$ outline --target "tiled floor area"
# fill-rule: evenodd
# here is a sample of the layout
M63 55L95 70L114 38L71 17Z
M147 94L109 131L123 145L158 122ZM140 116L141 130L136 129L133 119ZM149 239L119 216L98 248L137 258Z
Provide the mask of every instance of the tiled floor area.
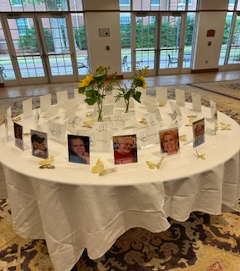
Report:
M174 85L189 84L193 83L217 81L232 80L236 80L240 78L240 70L235 70L234 71L214 72L206 73L188 74L174 75L162 76L146 77L147 85L148 87L163 86ZM33 96L44 95L49 93L54 94L58 91L67 90L72 92L74 88L78 88L79 82L71 82L69 83L54 84L34 85L28 86L8 87L0 88L0 98L12 98L24 96ZM126 79L121 81L126 84L130 81Z

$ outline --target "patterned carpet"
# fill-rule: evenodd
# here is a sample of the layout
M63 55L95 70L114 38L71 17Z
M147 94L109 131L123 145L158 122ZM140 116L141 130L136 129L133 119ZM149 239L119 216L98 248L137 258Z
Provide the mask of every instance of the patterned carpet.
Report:
M152 233L144 229L138 228L131 229L121 236L104 256L94 261L89 259L86 250L77 264L77 269L83 271L155 271L159 270L186 271L240 271L240 212L228 213L224 213L218 216L210 215L199 212L193 212L187 221L183 222L178 222L172 219L169 219L171 226L168 230L160 233ZM0 200L0 270L5 271L54 271L47 250L44 240L34 240L22 238L16 235L12 228L12 224L10 206L8 200ZM215 82L215 89L212 89L212 82L209 86L209 91L207 91L207 84L205 85L171 86L169 93L169 98L174 98L174 93L173 89L176 87L185 89L187 94L186 99L190 102L191 98L189 94L193 91L201 94L204 105L208 106L210 98L216 101L218 106L218 110L222 111L230 116L240 123L240 104L235 92L226 92L229 97L223 96ZM13 103L13 117L21 112L21 101L27 97L16 100L0 99L0 106L2 112L3 110L2 104L8 105ZM33 100L34 107L39 107L39 98L35 97ZM233 83L228 82L225 87L230 89ZM149 95L154 95L154 90L149 90ZM232 86L236 86L236 81ZM55 99L53 96L53 103Z

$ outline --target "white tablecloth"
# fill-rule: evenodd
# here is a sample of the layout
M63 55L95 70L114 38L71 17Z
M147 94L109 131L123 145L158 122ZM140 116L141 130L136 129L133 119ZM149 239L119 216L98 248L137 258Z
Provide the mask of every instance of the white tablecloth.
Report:
M165 231L170 225L167 218L171 217L179 221L185 221L192 211L201 211L211 214L220 214L224 205L236 211L239 195L240 176L239 171L240 129L238 124L224 114L219 113L219 121L231 124L232 130L223 131L219 130L216 136L206 136L206 143L198 148L199 153L206 153L206 160L197 159L193 148L181 142L181 153L165 158L160 169L149 170L145 160L158 162L160 158L160 145L138 151L138 163L122 165L118 166L118 171L101 177L90 172L98 157L109 166L113 166L113 153L91 153L91 165L68 163L67 146L49 140L49 147L50 155L54 155L56 169L38 169L39 159L32 156L30 148L23 152L15 147L13 142L6 142L4 128L1 126L1 147L0 160L3 166L12 213L14 229L22 237L35 239L42 238L46 239L48 249L55 271L69 271L79 259L85 247L90 258L95 259L101 256L110 248L117 238L130 228L137 227L142 227L154 232ZM192 135L192 128L183 125L188 122L185 117L180 130L180 135L186 134L189 139ZM185 116L194 113L188 108L181 108ZM203 116L210 116L210 109L204 108ZM162 109L168 111L168 107Z

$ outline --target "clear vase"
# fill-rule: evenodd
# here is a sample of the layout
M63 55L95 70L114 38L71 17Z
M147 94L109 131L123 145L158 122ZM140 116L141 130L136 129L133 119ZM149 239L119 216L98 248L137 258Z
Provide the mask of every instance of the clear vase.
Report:
M126 100L125 103L126 104L125 113L128 113L129 109L129 101Z
M98 122L103 122L103 114L102 105L102 101L98 103Z

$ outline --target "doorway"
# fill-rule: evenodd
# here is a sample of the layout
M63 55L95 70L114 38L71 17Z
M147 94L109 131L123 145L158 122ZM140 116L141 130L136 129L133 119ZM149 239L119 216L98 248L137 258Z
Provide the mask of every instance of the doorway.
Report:
M75 53L73 45L72 35L69 35L71 19L67 14L7 14L2 16L5 29L5 34L12 63L19 86L20 85L38 84L64 82L77 80L77 75L72 66L77 66L75 58Z
M180 13L166 13L138 13L134 14L133 41L133 65L138 69L149 65L149 75L174 74L181 73L182 68L186 67L186 62L191 59L191 55L184 55L184 14Z

